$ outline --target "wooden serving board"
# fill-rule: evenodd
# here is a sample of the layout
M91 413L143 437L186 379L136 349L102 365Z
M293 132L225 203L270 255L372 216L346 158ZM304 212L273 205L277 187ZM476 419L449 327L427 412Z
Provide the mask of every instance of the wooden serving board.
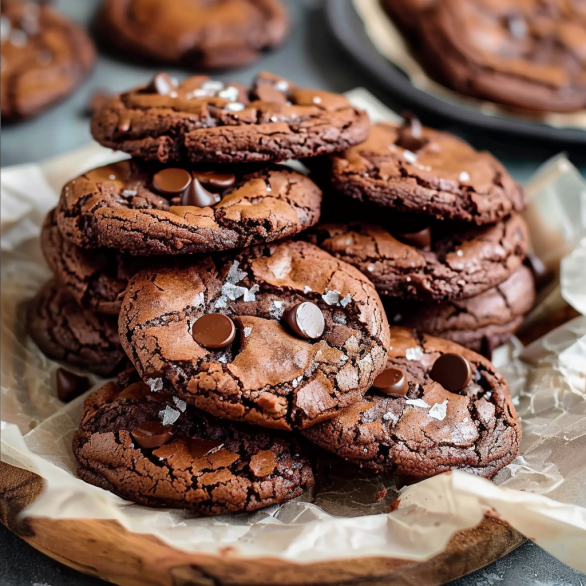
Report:
M502 557L523 543L524 537L502 522L487 518L476 528L460 532L452 538L446 551L423 563L391 558L364 558L322 563L296 564L274 559L242 559L233 554L228 546L220 556L201 555L178 550L151 536L131 533L114 521L78 519L74 520L54 520L42 518L19 519L19 513L36 498L42 489L43 481L37 474L0 462L0 521L35 548L56 560L78 570L124 586L316 586L320 585L343 586L367 584L373 586L435 586L478 569Z

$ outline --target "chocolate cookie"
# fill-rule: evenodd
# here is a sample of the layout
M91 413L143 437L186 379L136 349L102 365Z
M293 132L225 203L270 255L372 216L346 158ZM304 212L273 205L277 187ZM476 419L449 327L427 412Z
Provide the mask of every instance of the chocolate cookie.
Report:
M92 67L95 57L93 44L82 27L71 22L46 5L41 5L37 2L26 2L3 0L1 7L1 115L3 121L7 121L34 116L50 105L70 94L81 82Z
M183 254L218 251L268 242L294 235L316 223L320 214L321 191L309 178L280 164L247 173L240 168L224 169L220 172L203 169L164 168L135 160L126 160L90 171L66 184L63 188L57 214L59 229L68 240L83 248L110 248L135 255Z
M153 507L187 508L206 515L252 511L297 497L314 484L312 469L297 440L292 435L286 436L249 426L222 421L195 409L176 397L163 392L153 393L141 382L123 389L112 381L91 394L86 400L80 428L74 437L73 450L79 464L77 474L83 480L140 504Z
M329 417L360 399L384 365L389 341L388 327L380 299L370 282L354 268L305 242L284 242L268 246L252 248L225 259L208 257L177 269L147 270L137 274L130 282L122 306L119 323L122 344L144 381L154 389L169 389L194 406L220 417L281 429L305 428Z
M263 51L280 44L287 34L289 26L287 13L280 0L108 0L103 5L99 19L101 34L109 49L114 48L128 55L149 60L181 65L198 70L243 66L258 59Z
M565 112L586 108L586 13L581 0L571 0L564 2L529 0L522 2L509 2L505 0L435 0L423 1L403 0L383 0L391 14L401 25L406 27L416 53L420 56L429 73L447 86L461 93L522 109L540 112Z
M126 356L120 344L116 319L112 317L99 316L81 308L65 288L59 287L55 281L49 281L33 299L27 308L26 325L28 333L43 353L49 358L66 363L79 368L86 369L102 376L108 376L117 371L126 361Z
M355 266L370 278L380 293L388 296L429 301L438 301L476 296L506 280L522 263L527 247L527 227L520 215L514 214L508 218L493 225L474 226L429 220L425 218L409 221L398 216L395 224L388 229L372 224L361 223L337 224L322 224L303 236L338 258Z
M330 157L325 163L327 179L337 190L358 200L407 212L424 213L442 219L450 219L485 224L501 220L512 212L524 210L526 199L522 187L513 180L503 166L489 153L476 151L466 143L453 135L422 127L416 118L408 118L402 126L382 122L372 126L367 141Z
M518 452L521 435L521 426L510 397L506 381L485 358L452 342L424 335L418 335L408 329L391 327L392 347L388 355L387 370L376 379L374 388L361 400L332 419L304 431L303 435L321 447L363 467L381 473L393 473L422 478L457 469L490 478L514 459Z
M535 299L535 288L532 273L527 267L521 266L505 281L496 287L477 296L466 299L446 301L439 303L425 303L394 299L384 299L385 305L390 323L417 329L419 331L450 340L488 356L493 349L507 341L512 334L521 324L525 314L529 312Z
M249 88L237 83L224 84L204 76L194 76L180 83L162 72L149 83L112 98L92 118L92 135L102 145L145 159L166 163L197 162L221 163L258 162L275 162L336 152L367 139L369 123L366 113L353 107L345 97L324 91L297 87L292 82L269 73L260 73Z

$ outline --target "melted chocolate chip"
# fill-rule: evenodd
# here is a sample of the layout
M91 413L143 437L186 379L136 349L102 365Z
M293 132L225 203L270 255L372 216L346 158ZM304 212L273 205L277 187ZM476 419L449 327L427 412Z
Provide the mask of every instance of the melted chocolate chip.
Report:
M195 459L201 458L208 454L212 451L217 449L223 445L223 442L215 440L207 440L196 438L194 438L189 440L187 444L188 450L191 456Z
M166 73L157 73L153 78L149 84L145 87L143 91L147 93L156 93L160 95L168 95L177 90L177 84L175 80L170 76Z
M396 367L392 367L385 370L377 376L372 386L377 390L385 394L403 396L407 393L409 386L404 371Z
M536 286L538 290L542 288L552 280L554 276L553 271L547 269L547 268L538 256L528 251L523 263L529 268L532 273Z
M283 320L289 327L293 333L302 338L309 339L317 339L323 334L325 327L325 320L321 309L313 303L309 302L303 302L296 305L285 312L283 316Z
M470 363L463 357L457 354L447 353L439 357L434 363L430 373L430 377L441 385L447 390L453 392L460 390L466 386L470 381L472 376L472 369Z
M194 177L187 189L185 190L181 199L181 205L186 206L193 206L202 208L205 207L210 207L219 201L220 197L210 192L203 187L198 179Z
M193 178L199 181L204 186L211 189L219 190L223 190L234 185L236 179L234 174L230 173L220 173L213 171L192 171Z
M236 334L236 330L234 322L228 317L222 314L216 313L202 315L194 324L192 330L192 335L195 341L202 346L209 349L218 349L226 347L233 342Z
M417 117L410 113L403 113L404 120L403 124L398 131L397 145L409 151L414 152L421 149L428 143L428 139L422 137L422 127L421 123Z
M87 377L78 375L72 372L62 368L58 368L56 372L57 395L60 401L67 403L76 398L88 390L90 386L90 382Z
M265 102L278 103L286 103L288 97L282 92L277 89L272 85L268 83L261 83L256 87L255 92L258 99Z
M136 426L131 432L132 437L140 447L147 449L152 449L160 447L167 443L173 436L176 431L170 426L165 426L159 422L146 422Z
M190 185L192 181L190 173L184 169L176 168L166 168L154 175L153 180L153 186L158 192L164 195L175 195L183 193Z
M426 227L419 231L407 233L400 234L396 237L404 243L409 244L423 250L431 250L431 231L429 227Z
M490 361L492 361L492 357L494 348L494 344L490 338L484 335L481 341L481 347L480 351L481 355L488 359Z

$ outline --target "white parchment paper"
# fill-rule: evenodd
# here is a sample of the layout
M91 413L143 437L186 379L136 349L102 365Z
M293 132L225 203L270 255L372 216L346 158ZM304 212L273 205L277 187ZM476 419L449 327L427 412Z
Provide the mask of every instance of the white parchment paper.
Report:
M487 512L502 518L563 561L582 571L586 571L586 424L586 317L580 317L520 351L502 370L508 380L523 422L524 436L519 457L491 482L460 472L446 474L403 488L394 477L349 473L342 463L330 463L322 474L320 488L289 503L253 513L200 519L184 511L155 510L133 504L77 479L70 441L79 421L83 397L64 406L55 398L52 375L56 365L42 356L23 331L24 304L50 275L38 252L38 236L43 216L56 202L61 184L86 169L116 158L112 152L93 145L72 155L48 162L2 170L2 461L37 472L46 480L43 494L23 513L31 517L115 519L130 531L152 534L180 549L217 554L220 548L230 543L240 557L274 557L300 562L382 555L422 561L442 551L455 531L477 525ZM562 262L562 293L583 313L584 271L579 270L581 244ZM531 184L538 203L543 189L565 202L554 183L567 180L567 173L552 173L551 165L569 165L565 159L552 161ZM350 92L350 99L378 119L393 115L362 89ZM572 232L578 243L585 234L584 214L572 214ZM396 511L387 512L398 495L401 501ZM576 189L582 189L580 176L575 174ZM565 239L558 248L565 251Z

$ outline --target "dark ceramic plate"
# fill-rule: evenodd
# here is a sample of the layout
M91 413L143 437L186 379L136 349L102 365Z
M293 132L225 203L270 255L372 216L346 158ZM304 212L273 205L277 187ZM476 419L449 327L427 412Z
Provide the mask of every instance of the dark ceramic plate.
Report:
M405 74L378 51L366 32L362 21L355 9L352 0L326 0L326 18L336 38L350 54L363 68L377 79L378 83L391 93L417 106L434 112L447 118L469 125L521 136L575 144L586 144L586 131L574 128L559 128L511 117L485 115L477 109L467 106L450 103L432 94L416 88Z

